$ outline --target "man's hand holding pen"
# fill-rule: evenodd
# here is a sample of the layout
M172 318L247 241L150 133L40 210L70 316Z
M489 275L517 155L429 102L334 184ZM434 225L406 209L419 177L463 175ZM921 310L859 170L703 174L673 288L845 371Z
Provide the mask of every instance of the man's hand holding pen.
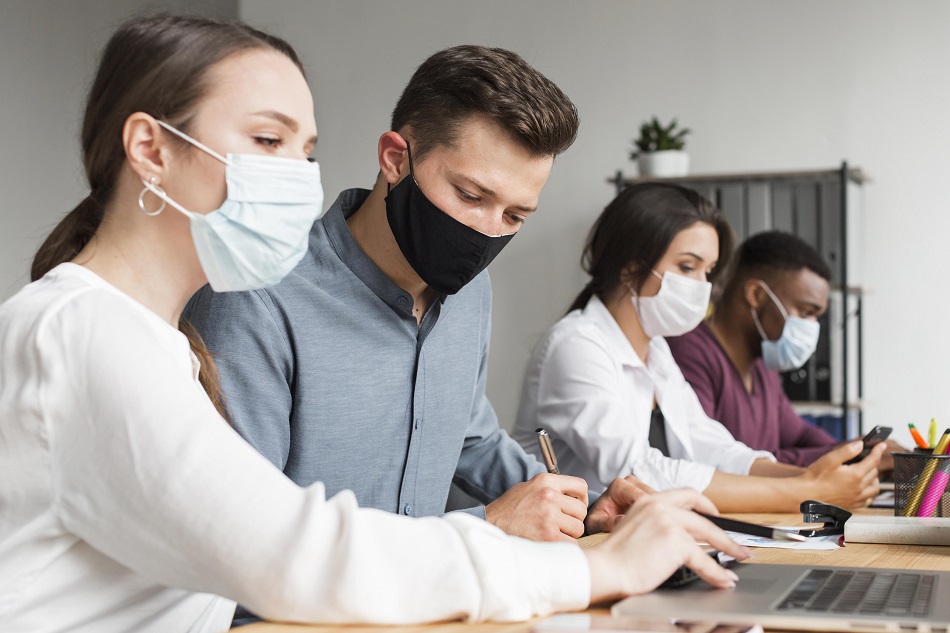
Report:
M486 519L509 534L540 541L568 541L581 537L584 532L584 521L588 509L587 482L582 478L544 473L535 476L529 481L515 485L500 497L486 506Z
M637 500L655 491L632 475L622 478L615 479L593 505L586 517L582 519L587 533L609 532ZM539 427L536 431L539 444L539 449L549 474L559 474L557 459L549 436L546 430Z
M537 429L539 448L549 473L536 476L527 482L515 486L486 507L486 519L510 534L532 539L550 541L559 540L570 541L588 533L610 531L623 517L633 503L653 490L632 476L615 480L588 511L588 495L587 484L582 478L560 475L555 454L548 435L543 429Z

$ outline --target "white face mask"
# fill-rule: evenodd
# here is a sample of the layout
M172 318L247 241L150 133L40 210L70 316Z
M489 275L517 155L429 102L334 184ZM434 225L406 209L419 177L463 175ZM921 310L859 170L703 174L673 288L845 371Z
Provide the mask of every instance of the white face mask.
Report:
M761 345L763 362L768 369L781 372L801 368L815 352L820 334L820 326L817 321L788 315L787 311L765 282L758 281L781 312L785 320L782 332L778 340L772 341L768 339L758 317L755 308L751 309L755 325L762 339Z
M227 199L217 210L204 215L190 212L172 199L154 182L143 182L145 188L139 196L139 204L143 211L151 215L158 215L167 203L189 218L192 236L201 265L212 288L218 292L260 289L278 284L300 261L307 251L309 235L313 223L322 216L323 192L318 164L305 160L249 154L228 154L226 158L166 123L158 121L161 126L226 164ZM143 197L147 189L164 201L159 211L150 212L145 208Z
M662 276L653 269L652 273L662 282L658 294L651 297L640 297L634 291L632 299L644 332L651 338L658 336L679 336L691 331L699 325L707 314L712 286L711 282L703 282L673 273L666 273Z

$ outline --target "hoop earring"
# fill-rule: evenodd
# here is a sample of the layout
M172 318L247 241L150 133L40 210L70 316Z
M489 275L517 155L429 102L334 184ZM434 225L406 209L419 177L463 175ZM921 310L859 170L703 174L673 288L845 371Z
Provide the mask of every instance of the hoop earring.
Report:
M162 213L166 206L166 202L163 197L159 196L158 193L165 195L164 191L160 186L156 184L157 180L155 176L151 176L147 184L143 181L144 186L138 197L138 205L141 211L146 215L152 217L156 216ZM151 191L161 199L161 206L154 211L150 211L146 208L144 200L145 193Z

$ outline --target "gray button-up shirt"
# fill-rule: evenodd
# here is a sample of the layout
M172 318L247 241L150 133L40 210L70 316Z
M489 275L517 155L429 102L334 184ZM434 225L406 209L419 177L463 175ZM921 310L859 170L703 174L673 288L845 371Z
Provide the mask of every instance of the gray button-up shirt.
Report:
M346 219L366 200L368 190L345 190L322 219L312 227L308 254L283 282L267 290L239 293L214 293L207 285L190 301L184 315L196 326L216 359L226 400L235 429L300 486L322 480L329 496L343 489L353 489L360 505L413 516L443 514L451 481L484 504L492 501L512 486L546 470L498 427L496 415L485 394L490 328L491 291L488 273L482 273L458 293L435 301L419 326L412 313L413 297L388 279L365 255L348 229ZM467 510L484 518L484 506Z

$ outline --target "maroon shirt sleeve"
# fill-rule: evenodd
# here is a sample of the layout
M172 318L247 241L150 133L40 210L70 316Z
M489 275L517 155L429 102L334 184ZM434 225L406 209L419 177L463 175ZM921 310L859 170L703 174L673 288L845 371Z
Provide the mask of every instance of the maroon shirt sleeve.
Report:
M806 467L828 452L838 443L836 439L824 430L807 422L796 413L784 392L780 389L780 448L775 457L781 462Z

